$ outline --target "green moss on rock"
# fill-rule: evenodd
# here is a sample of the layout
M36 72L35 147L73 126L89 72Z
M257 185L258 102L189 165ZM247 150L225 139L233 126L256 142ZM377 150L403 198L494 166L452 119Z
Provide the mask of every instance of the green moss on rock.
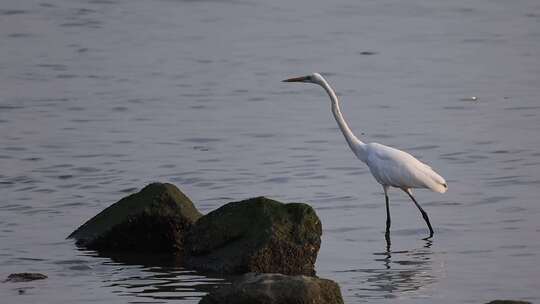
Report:
M308 204L296 203L285 204L263 197L259 197L227 204L202 217L192 228L188 234L186 244L186 266L202 270L221 273L272 272L287 274L296 274L315 275L314 266L320 245L322 232L321 223L314 210Z
M175 186L167 183L154 183L147 186L137 193L127 196L104 210L92 218L68 236L77 240L77 245L92 249L106 251L122 251L164 253L182 253L184 248L184 239L186 233L201 216L199 212L194 206L190 199Z

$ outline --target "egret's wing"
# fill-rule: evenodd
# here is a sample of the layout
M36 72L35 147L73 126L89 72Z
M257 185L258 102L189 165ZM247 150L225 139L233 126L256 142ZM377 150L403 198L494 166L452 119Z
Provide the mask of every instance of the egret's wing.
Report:
M372 174L379 183L396 187L405 188L428 188L434 191L442 193L446 191L446 184L445 180L427 165L421 162L409 154L403 151L379 144L368 144L368 165Z

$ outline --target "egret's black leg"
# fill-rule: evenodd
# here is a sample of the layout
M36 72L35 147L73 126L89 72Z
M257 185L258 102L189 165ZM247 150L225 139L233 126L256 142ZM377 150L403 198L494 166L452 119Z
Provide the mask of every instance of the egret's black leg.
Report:
M389 208L389 200L388 193L387 194L388 187L387 186L383 186L385 196L386 208L386 228L385 237L387 242L387 246L389 247L391 242L390 239L390 234L391 220Z
M404 190L409 196L415 204L420 211L429 229L430 233L429 237L425 239L427 239L433 237L434 232L430 223L429 218L427 214L423 209L418 203L412 194L412 192L408 189L406 190Z

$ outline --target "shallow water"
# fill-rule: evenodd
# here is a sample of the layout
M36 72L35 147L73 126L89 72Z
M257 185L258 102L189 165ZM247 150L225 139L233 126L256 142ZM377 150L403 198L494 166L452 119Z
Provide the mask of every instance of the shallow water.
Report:
M162 264L110 259L77 249L66 236L85 220L112 203L152 181L167 181L179 185L205 213L227 202L262 195L286 201L309 201L322 219L325 234L316 267L320 276L338 281L347 303L482 303L495 298L517 298L536 302L540 299L539 232L540 140L539 105L540 5L537 1L359 1L264 1L96 0L84 1L50 0L31 1L3 0L0 7L0 277L13 272L34 271L49 274L49 279L32 283L0 284L1 294L6 303L106 302L111 303L195 303L211 286L224 281ZM449 190L444 196L421 190L415 194L432 219L436 234L432 242L421 241L428 231L414 206L400 191L390 191L393 222L391 251L386 251L384 237L384 201L382 190L347 147L329 111L329 103L322 89L309 85L280 83L281 79L317 71L325 73L341 95L343 112L359 137L401 148L429 163L448 180Z

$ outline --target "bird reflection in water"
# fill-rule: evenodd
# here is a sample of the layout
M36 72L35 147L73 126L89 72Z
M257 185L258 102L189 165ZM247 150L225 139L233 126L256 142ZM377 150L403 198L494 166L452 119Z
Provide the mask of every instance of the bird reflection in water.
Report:
M372 253L375 257L374 261L380 263L381 267L356 269L347 270L342 272L354 273L350 280L355 282L357 287L350 290L357 298L395 298L407 293L414 293L434 283L437 279L435 275L437 271L433 269L433 264L432 259L433 253L432 248L433 240L425 240L423 246L416 249L408 250L400 250L392 251L390 243L386 244L385 252L378 252Z

